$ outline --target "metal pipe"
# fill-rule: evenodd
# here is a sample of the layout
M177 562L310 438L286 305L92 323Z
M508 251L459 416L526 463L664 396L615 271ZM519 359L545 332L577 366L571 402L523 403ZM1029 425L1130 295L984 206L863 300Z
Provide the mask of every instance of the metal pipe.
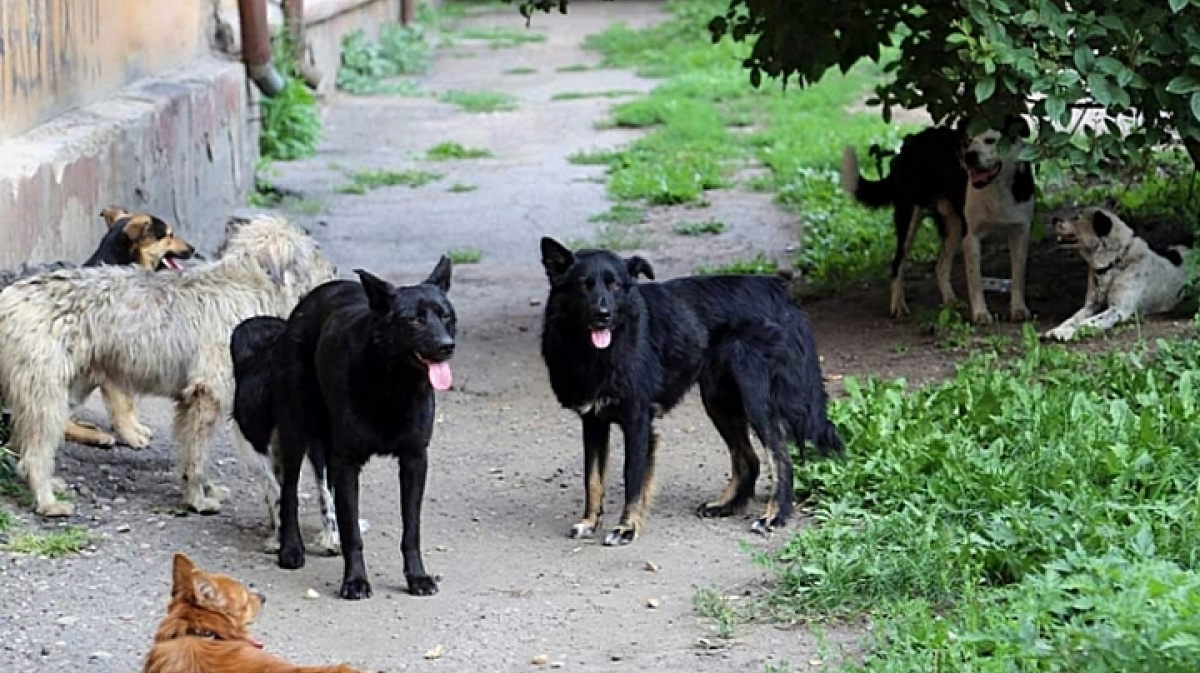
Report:
M241 33L242 57L246 67L247 74L264 96L271 98L279 94L285 86L285 80L272 63L270 33L267 15L265 0L238 0L238 5Z
M415 13L414 0L400 0L400 19L401 25L407 26L412 24L415 19Z
M305 33L304 10L304 0L282 0L281 8L289 35L292 53L299 74L311 89L317 90L323 77L321 72L307 61L307 42Z

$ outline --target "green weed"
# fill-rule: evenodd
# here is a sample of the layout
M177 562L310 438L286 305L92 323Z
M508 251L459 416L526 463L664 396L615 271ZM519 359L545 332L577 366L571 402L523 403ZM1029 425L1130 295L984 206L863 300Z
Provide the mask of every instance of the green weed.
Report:
M466 112L473 113L487 113L516 110L517 106L517 99L512 95L500 92L480 91L470 91L450 90L439 95L439 101L456 105Z
M612 165L619 159L620 153L615 151L603 150L589 152L581 151L573 153L567 157L569 163L577 165Z
M551 101L566 101L599 98L619 98L637 95L641 92L630 90L608 90L610 91L587 92L563 92L555 94L551 97Z
M693 607L698 613L715 621L719 637L726 639L732 639L736 634L736 629L739 618L729 598L714 588L698 588L693 595Z
M727 228L726 223L712 219L701 221L679 221L674 226L674 231L680 235L691 236L698 236L717 235L723 233Z
M556 68L556 72L563 73L572 73L590 71L592 68L585 64L571 64L573 65L563 66Z
M421 23L408 26L387 23L380 28L378 40L370 40L363 29L357 29L344 35L342 39L342 62L337 75L337 85L340 90L359 95L388 94L393 95L420 95L420 87L412 80L398 81L394 79L406 75L418 75L427 72L432 63L433 51Z
M322 125L320 115L316 108L316 97L298 74L298 65L292 55L289 35L286 30L280 30L272 39L273 59L286 80L284 88L274 98L262 97L260 102L261 122L259 141L260 158L267 161L277 160L286 161L312 156L315 152L320 137Z
M458 265L477 264L483 259L483 253L480 249L471 247L452 248L447 254L452 263Z
M358 171L350 174L351 182L337 189L339 193L360 195L377 188L393 186L407 186L413 188L421 187L441 178L440 174L417 170L394 171L383 169L375 169Z
M452 193L465 193L474 191L479 188L475 185L463 183L454 183L446 190Z
M511 75L530 75L535 74L538 72L536 68L528 67L515 67L504 70L502 74Z
M457 37L461 39L482 41L486 43L493 49L512 48L524 44L542 42L546 39L545 35L533 32L527 29L516 29L504 27L470 27L457 32Z
M607 211L589 217L589 222L597 222L628 226L643 223L646 219L646 210L626 204L616 204Z
M10 552L50 558L57 558L74 554L87 547L91 539L91 535L88 529L78 526L67 526L59 530L44 534L39 534L26 532L17 534L11 537L7 543L3 545L3 549Z
M489 150L477 148L469 148L455 142L443 142L432 147L425 153L428 160L440 161L445 160L460 160L492 157L492 153Z
M1008 362L991 353L974 354L949 381L913 390L900 381L845 379L846 398L830 408L853 459L812 464L796 475L797 491L816 500L815 525L797 533L780 553L761 557L777 574L776 608L805 616L877 615L873 650L857 671L898 673L936 670L1011 671L1187 671L1200 654L1200 462L1194 458L1200 438L1200 340L1158 341L1154 349L1094 356L1039 344L1034 327L1026 325L1020 356Z
M734 274L739 275L762 274L774 274L778 269L778 264L775 260L768 258L760 252L756 257L750 260L740 260L714 267L703 265L697 268L696 273L707 275L721 275Z

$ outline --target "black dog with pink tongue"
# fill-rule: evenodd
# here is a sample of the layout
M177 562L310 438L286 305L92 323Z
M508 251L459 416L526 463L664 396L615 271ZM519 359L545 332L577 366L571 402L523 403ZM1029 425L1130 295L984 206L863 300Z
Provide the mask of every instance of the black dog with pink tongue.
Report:
M451 283L451 261L443 256L429 277L421 285L395 286L363 270L356 270L361 282L338 280L317 287L302 300L290 316L277 362L285 363L275 391L278 427L284 459L279 565L284 568L302 568L305 552L297 521L297 486L304 455L328 464L329 481L333 489L344 568L340 597L359 600L373 595L363 559L358 496L360 470L373 455L398 458L403 524L401 547L409 593L425 596L437 593L437 581L425 571L420 551L420 518L427 471L427 450L432 434L436 409L434 390L449 390L452 380L449 362L455 350L456 314L446 295Z

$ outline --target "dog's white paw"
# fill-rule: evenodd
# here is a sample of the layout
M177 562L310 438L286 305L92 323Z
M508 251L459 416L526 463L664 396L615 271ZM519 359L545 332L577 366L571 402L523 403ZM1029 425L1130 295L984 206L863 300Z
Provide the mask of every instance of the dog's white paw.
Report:
M596 523L581 522L572 526L568 534L569 538L576 539L586 539L591 538L595 535Z
M64 479L57 477L50 478L50 483L52 490L55 494L67 493L69 487L67 483Z
M214 514L220 511L221 507L221 502L214 498L205 496L206 488L198 487L192 488L188 488L184 498L184 504L190 509L201 514Z
M335 532L327 530L322 530L318 537L315 546L321 553L330 556L336 556L340 554L340 540Z
M153 430L139 422L135 421L130 424L117 427L115 429L122 442L133 449L143 449L149 446L153 438Z
M207 497L222 502L226 501L230 496L231 492L229 488L211 483L206 483L203 488L204 494Z
M74 504L62 501L56 501L42 505L39 505L36 510L39 515L52 518L60 518L72 516L75 510Z
M1048 331L1043 334L1043 339L1064 342L1072 340L1076 331L1070 328L1059 327Z
M972 321L975 325L984 326L993 324L994 318L986 308L980 311L972 311Z

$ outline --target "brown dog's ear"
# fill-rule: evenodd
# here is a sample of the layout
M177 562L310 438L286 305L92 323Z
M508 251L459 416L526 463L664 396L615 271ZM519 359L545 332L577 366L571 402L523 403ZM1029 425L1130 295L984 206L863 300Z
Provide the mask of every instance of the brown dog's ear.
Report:
M1108 214L1101 210L1098 210L1093 213L1092 220L1093 229L1097 236L1102 238L1107 236L1112 231L1113 223Z
M173 566L171 595L173 598L181 596L190 596L193 588L193 576L196 570L196 566L185 554L177 552L173 558Z
M197 569L193 571L191 579L191 594L193 602L198 606L211 608L219 610L225 606L221 593L206 573Z
M363 269L353 269L359 277L368 300L369 307L374 311L385 313L390 310L394 288L391 284Z
M541 242L542 263L548 278L552 284L557 283L566 273L575 262L574 254L569 249L550 237L542 237Z
M105 220L107 229L111 229L119 219L129 214L127 211L120 207L115 206L111 206L104 209L100 212L100 216Z
M626 260L627 273L636 280L639 275L643 275L650 280L655 280L654 270L649 262L640 256L632 256Z
M443 293L448 293L451 285L452 267L452 261L445 255L443 255L428 278L422 283L438 287Z

